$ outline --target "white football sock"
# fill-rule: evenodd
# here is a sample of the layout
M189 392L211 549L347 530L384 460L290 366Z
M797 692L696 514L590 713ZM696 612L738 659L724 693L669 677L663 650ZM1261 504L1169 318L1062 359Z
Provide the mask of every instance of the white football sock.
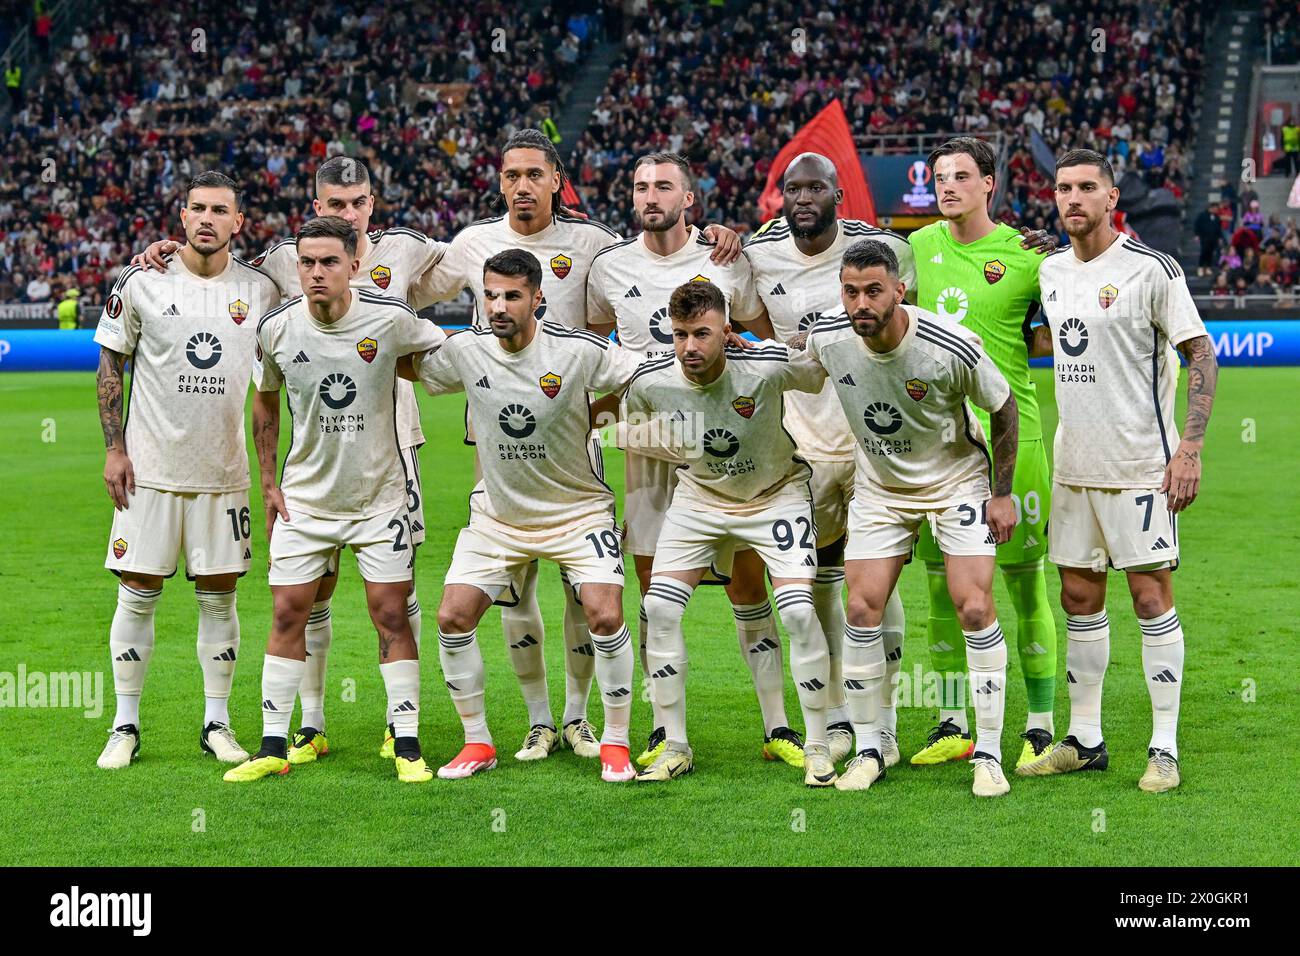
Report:
M240 642L240 629L236 606L236 591L216 592L195 590L199 611L197 653L204 681L205 706L204 727L213 721L229 725L228 701L235 671L237 654Z
M380 664L380 670L387 692L388 709L394 728L394 737L417 737L418 731L420 681L418 660L401 660Z
M886 685L886 659L882 627L857 627L846 624L843 642L844 654L844 686L855 734L855 746L857 753L872 748L881 754L882 706Z
M963 631L966 643L967 660L974 703L976 729L974 751L985 753L1001 761L1001 736L1004 719L1006 684L1007 648L1002 630L996 619L988 627L975 631Z
M155 609L162 592L161 588L152 590L140 590L119 583L117 604L110 628L110 654L112 661L116 707L113 728L132 723L139 728L139 703L155 641L154 626Z
M1084 615L1067 615L1066 622L1068 639L1066 680L1071 704L1068 736L1074 736L1084 747L1097 747L1102 741L1101 713L1103 684L1109 657L1109 624L1106 610L1094 614Z
M903 656L905 629L905 617L904 608L896 586L888 599L883 616L882 627L885 658L885 683L882 691L881 714L882 729L897 734L897 720L896 699L898 678Z
M828 644L828 705L827 718L828 724L850 722L850 717L843 682L842 646L845 624L845 616L842 596L845 574L843 567L819 567L813 586L813 601L818 620Z
M279 737L287 740L288 736L294 699L298 692L305 668L305 662L265 654L261 686L262 692L263 737Z
M445 684L461 719L467 743L493 744L486 720L484 700L484 666L475 631L460 634L446 633L439 630L439 654Z
M599 635L589 631L588 636L595 650L594 668L601 691L604 708L604 727L601 744L628 746L632 693L631 687L634 665L630 632L623 626L613 635Z
M649 698L653 709L653 683L650 679L650 671L647 659L648 622L642 596L638 611L638 638L639 660L641 665L643 678Z
M1176 738L1185 651L1184 635L1175 607L1153 619L1139 619L1142 636L1142 659L1153 711L1153 733L1149 747L1169 750L1176 760L1178 754Z
M422 617L422 611L413 582L407 598L407 615L414 641L418 652L420 644Z
M654 689L655 724L665 728L667 741L678 746L687 746L685 706L685 690L688 662L681 619L694 589L674 578L654 576L642 601L648 623L647 650L647 665Z
M766 735L770 736L773 729L788 725L784 704L784 676L781 646L770 603L766 601L751 605L731 605L741 653L750 671L757 696Z
M586 718L591 685L596 669L596 655L591 641L584 611L565 573L561 572L562 583L565 599L564 624L566 677L565 704L562 725Z
M813 603L811 586L790 584L774 589L773 597L778 613L790 637L791 647L791 670L799 697L805 724L805 746L826 746L827 700L827 682L829 678L829 665L827 643L819 625Z
M529 565L523 578L518 603L513 607L501 607L502 625L512 667L517 677L528 712L530 726L538 724L555 727L555 722L551 712L542 644L544 637L544 625L537 597L538 564L534 562Z
M329 599L313 603L305 630L306 656L304 670L299 693L302 710L302 726L325 731L324 702L326 669L332 637L332 617Z

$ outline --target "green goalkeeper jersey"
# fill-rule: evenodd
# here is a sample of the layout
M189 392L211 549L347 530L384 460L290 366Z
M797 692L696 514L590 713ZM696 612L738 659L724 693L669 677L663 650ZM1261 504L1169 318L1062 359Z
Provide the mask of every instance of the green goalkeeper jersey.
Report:
M1008 382L1019 409L1019 440L1024 441L1042 439L1041 422L1035 387L1029 373L1026 335L1029 311L1039 300L1039 266L1043 257L1021 246L1022 235L1014 228L1001 223L985 237L965 245L952 238L948 221L942 220L919 229L908 237L915 257L917 306L959 322L982 338L984 350ZM980 409L974 410L989 435L988 415Z

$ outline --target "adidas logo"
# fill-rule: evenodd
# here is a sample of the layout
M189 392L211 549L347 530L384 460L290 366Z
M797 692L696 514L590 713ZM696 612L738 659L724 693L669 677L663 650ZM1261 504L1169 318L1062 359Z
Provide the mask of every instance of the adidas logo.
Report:
M511 649L521 649L525 647L537 645L538 643L537 639L530 634L525 634L518 643L510 645Z
M475 383L476 387L487 389L491 388L487 377L486 375Z
M1162 550L1166 550L1170 547L1163 537L1158 537L1157 539L1150 549L1153 551Z
M625 572L622 563L618 563L620 564L616 565L615 572L620 575L623 575Z
M816 567L816 562L814 558L810 555L806 555L802 562L802 566Z
M941 641L930 646L930 650L933 652L943 652L952 650L952 646L945 641Z
M572 652L579 655L584 656L594 657L594 649L591 643L586 643L586 644L579 646L573 648Z
M787 295L786 291L783 286L783 284L778 283L770 292L769 294L774 296L779 295Z
M418 708L411 701L407 700L394 709L394 712L415 712Z
M243 557L244 560L251 560L251 549L247 548L246 547Z
M412 522L412 532L420 532L426 530L423 524L417 520Z
M1178 681L1176 677L1166 668L1151 678L1154 682L1169 683L1177 683Z
M991 694L1001 689L991 680L986 680L986 683L981 687L976 689L976 694Z
M996 545L996 539L991 530L990 530L986 536L985 543L991 545Z
M673 421L685 421L686 417L680 409L675 411L670 420Z
M1078 683L1071 672L1067 670L1067 683L1072 684Z
M1048 294L1046 301L1051 302L1056 302L1056 294L1055 289Z
M117 661L134 661L138 662L142 659L134 647L129 649L114 659Z
M846 374L838 380L838 383L853 387L856 387L856 383L851 374Z
M886 661L895 661L901 659L903 652L901 646L886 654Z
M634 284L625 294L624 298L638 298L642 296L638 288Z
M1040 655L1048 653L1042 645L1037 642L1030 642L1032 643L1025 648L1025 652L1034 655Z
M1040 543L1038 539L1031 534L1026 536L1025 547L1028 548L1034 548Z
M278 708L273 703L270 699L265 699L262 703L262 710L267 711L278 712Z
M861 690L865 689L865 685L863 681L846 679L842 682L846 690Z
M179 316L180 312L175 304L172 304L168 309L164 311L163 315L168 316Z
M445 685L448 689L458 691L459 689L458 687L449 681L444 681Z
M606 693L606 696L613 698L618 698L630 696L630 690L625 687L620 687Z
M930 259L930 262L936 264L942 264L943 260L942 253L938 253Z
M779 645L770 638L765 637L758 642L750 649L749 653L753 654L762 653L771 650L776 649Z
M665 665L663 668L653 673L651 677L661 679L670 676L675 676L678 672L670 665Z
M311 362L305 351L301 351L292 359L291 364L301 364Z
M808 681L799 683L799 686L810 691L817 691L822 689L826 686L818 679L814 678Z
M212 657L212 660L219 661L228 661L232 662L236 660L236 653L234 648L228 648L220 654Z

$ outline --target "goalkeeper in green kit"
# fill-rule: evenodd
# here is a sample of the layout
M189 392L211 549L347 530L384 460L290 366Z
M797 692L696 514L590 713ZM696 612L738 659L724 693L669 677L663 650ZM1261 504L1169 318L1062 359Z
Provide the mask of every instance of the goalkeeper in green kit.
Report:
M1019 441L1012 495L1020 520L1011 539L997 548L997 560L1017 616L1016 641L1029 703L1024 742L1017 766L1035 759L1052 744L1056 664L1056 632L1044 572L1051 485L1036 392L1029 375L1027 338L1039 297L1038 273L1042 255L1055 247L1055 239L1026 249L1021 231L992 221L988 210L997 158L986 141L960 136L935 149L928 158L942 218L909 236L916 262L917 305L968 327L982 338L985 351L1009 384L1020 412ZM940 717L924 748L910 759L915 766L968 758L973 746L966 717L965 639L946 585L943 559L927 524L914 551L926 564L930 607L927 631L933 666L943 677ZM972 408L966 413L980 416L986 434L990 433L986 413ZM964 423L958 422L955 440L963 440Z

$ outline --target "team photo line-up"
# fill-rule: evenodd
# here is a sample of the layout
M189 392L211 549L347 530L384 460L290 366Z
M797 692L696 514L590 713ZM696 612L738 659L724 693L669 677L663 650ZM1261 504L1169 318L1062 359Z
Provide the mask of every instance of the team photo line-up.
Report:
M1105 156L1076 148L1057 159L1054 198L1069 242L992 222L988 210L997 157L983 140L959 136L930 154L942 219L905 237L836 214L843 197L834 165L818 153L800 154L783 173L783 212L745 240L718 224L687 224L695 198L690 164L672 152L642 156L631 171L637 236L628 239L560 205L565 171L549 138L524 129L505 142L499 162L505 214L468 225L445 244L406 228L371 229L375 193L364 163L334 156L316 170L313 219L248 262L229 251L243 224L240 186L215 170L191 180L180 216L185 240L153 242L117 278L99 321L97 389L113 515L105 564L121 580L109 637L117 709L99 767L126 769L140 752L141 702L162 586L183 557L199 603L198 648L205 698L200 744L236 783L280 774L328 755L324 687L340 552L356 554L388 699L380 750L402 782L468 778L498 765L484 705L484 665L475 628L495 603L530 720L517 760L543 760L562 745L599 763L603 781L667 782L694 770L686 723L686 607L702 582L724 586L764 723L763 756L803 769L805 785L865 791L901 759L893 690L903 654L904 612L896 588L904 563L923 560L929 592L927 641L943 692L937 722L912 764L969 760L976 797L1009 793L1001 748L1009 651L991 591L996 566L1007 586L1028 707L1015 774L1033 776L1107 768L1100 704L1109 651L1107 569L1124 570L1139 626L1153 725L1141 790L1158 793L1180 785L1177 725L1185 643L1171 588L1178 557L1177 515L1195 501L1217 374L1212 345L1176 261L1112 227L1119 192ZM441 677L464 726L464 747L435 772L419 743L421 610L413 573L424 531L418 450L424 441L413 383L433 395L462 392L476 478L436 612ZM235 591L253 556L244 409L249 386L274 608L261 673L262 741L251 755L237 742L227 707L241 638ZM537 568L540 560L559 565L564 603L565 710L555 721L546 682ZM636 759L629 748L636 652L621 600L629 567L641 591L635 642L650 694L654 729ZM1048 597L1045 560L1058 566L1067 636L1068 732L1055 735L1056 602ZM1051 355L1059 417L1050 469L1029 358ZM627 468L620 524L592 422L612 422ZM474 323L450 335L415 311L471 290ZM789 727L778 616L786 631L804 734ZM1173 421L1181 353L1189 365L1182 435ZM593 678L604 713L599 735L586 716ZM279 463L282 391L291 416L288 452Z

